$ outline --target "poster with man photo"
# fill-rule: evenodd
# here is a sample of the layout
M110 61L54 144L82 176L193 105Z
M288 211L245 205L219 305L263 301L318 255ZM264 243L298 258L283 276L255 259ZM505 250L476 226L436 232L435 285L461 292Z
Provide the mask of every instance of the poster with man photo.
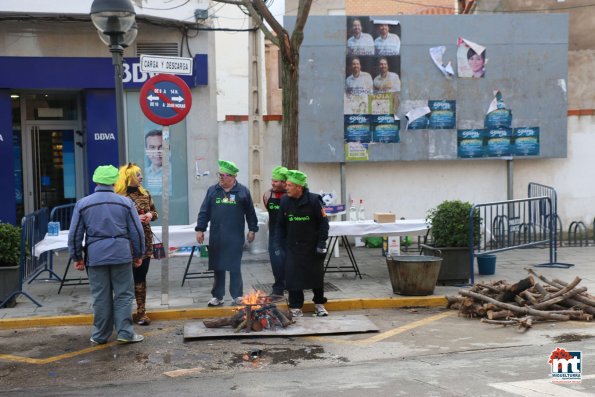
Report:
M457 58L458 76L462 78L481 78L485 77L485 67L487 63L486 52L486 48L469 40L460 37L458 40Z
M162 195L162 190L163 144L163 139L161 127L156 127L152 124L147 126L144 141L145 145L144 152L144 171L143 186L154 196ZM171 171L173 168L170 162L170 188L169 193L172 194L172 175Z
M375 50L374 54L378 56L395 56L400 55L401 38L400 25L399 21L393 20L384 20L374 19L372 22L375 28L374 43Z

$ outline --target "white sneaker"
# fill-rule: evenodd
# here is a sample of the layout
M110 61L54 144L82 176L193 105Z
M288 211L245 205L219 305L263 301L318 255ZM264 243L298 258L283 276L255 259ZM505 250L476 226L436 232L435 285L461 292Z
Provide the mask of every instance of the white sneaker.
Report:
M324 316L328 316L328 312L325 308L323 304L315 304L314 307L316 316L322 317Z
M118 342L127 343L135 343L140 342L144 340L144 336L139 334L134 334L132 338L130 339L119 337L117 339Z
M242 306L244 305L243 301L243 297L238 297L233 299L231 304L237 306Z
M222 298L221 300L215 297L212 297L208 302L208 306L211 307L220 306L224 304L224 300Z
M290 311L292 315L292 317L303 317L303 313L301 309L297 308L290 308Z

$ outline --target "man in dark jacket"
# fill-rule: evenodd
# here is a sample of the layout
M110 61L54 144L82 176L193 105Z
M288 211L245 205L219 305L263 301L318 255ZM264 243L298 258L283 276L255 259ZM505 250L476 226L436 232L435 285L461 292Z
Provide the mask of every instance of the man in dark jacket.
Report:
M214 283L211 292L213 297L208 301L208 306L218 306L223 305L225 292L225 272L230 271L230 282L229 289L232 299L232 304L242 305L243 285L241 271L241 262L244 243L245 222L247 222L249 231L246 238L250 243L255 239L255 234L258 230L258 221L249 189L237 182L236 177L239 170L233 162L223 160L219 160L219 183L209 187L197 217L196 236L197 242L202 245L204 241L204 234L210 221L209 234L209 270L214 270Z
M275 244L277 248L286 247L286 258L285 265L286 287L289 292L289 307L293 315L298 317L303 315L302 310L304 299L304 289L312 289L314 294L315 315L327 317L328 313L324 306L325 300L323 287L324 277L324 269L323 264L326 252L326 241L328 237L329 225L320 195L308 192L307 183L307 176L302 172L295 170L289 170L286 183L287 195L281 199L278 221L278 231Z
M271 298L274 301L283 299L285 287L284 256L285 250L283 246L278 250L275 246L275 236L277 228L277 219L279 212L281 198L286 194L287 167L279 166L273 169L271 179L271 184L272 188L263 195L263 203L269 215L269 242L268 246L269 254L274 280Z
M74 209L68 236L68 246L70 258L75 264L75 269L83 271L87 267L90 287L93 298L93 310L94 314L91 341L96 344L103 344L107 342L115 327L117 334L117 340L121 342L141 342L144 336L134 333L131 314L134 295L132 266L140 266L145 249L145 237L141 222L132 200L114 192L114 186L119 176L118 169L112 165L98 166L93 175L93 180L97 185L94 193L78 201Z

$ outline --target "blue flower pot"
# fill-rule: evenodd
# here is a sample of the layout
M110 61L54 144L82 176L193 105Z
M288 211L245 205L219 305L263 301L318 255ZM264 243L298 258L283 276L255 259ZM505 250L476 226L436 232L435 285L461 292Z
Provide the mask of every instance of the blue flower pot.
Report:
M491 275L495 274L496 262L496 255L484 255L480 256L477 256L478 271L480 275Z

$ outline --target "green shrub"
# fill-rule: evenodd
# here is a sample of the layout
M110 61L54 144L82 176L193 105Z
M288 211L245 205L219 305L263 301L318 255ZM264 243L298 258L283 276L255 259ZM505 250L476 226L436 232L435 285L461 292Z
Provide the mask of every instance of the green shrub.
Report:
M472 204L468 202L463 202L459 200L445 200L435 208L428 211L426 221L432 223L430 227L433 243L437 247L467 247L469 238L468 234ZM474 226L474 244L479 243L481 221L479 217L479 210L476 209L474 219L476 220Z
M19 264L21 232L21 228L7 223L0 223L0 266L13 266Z

